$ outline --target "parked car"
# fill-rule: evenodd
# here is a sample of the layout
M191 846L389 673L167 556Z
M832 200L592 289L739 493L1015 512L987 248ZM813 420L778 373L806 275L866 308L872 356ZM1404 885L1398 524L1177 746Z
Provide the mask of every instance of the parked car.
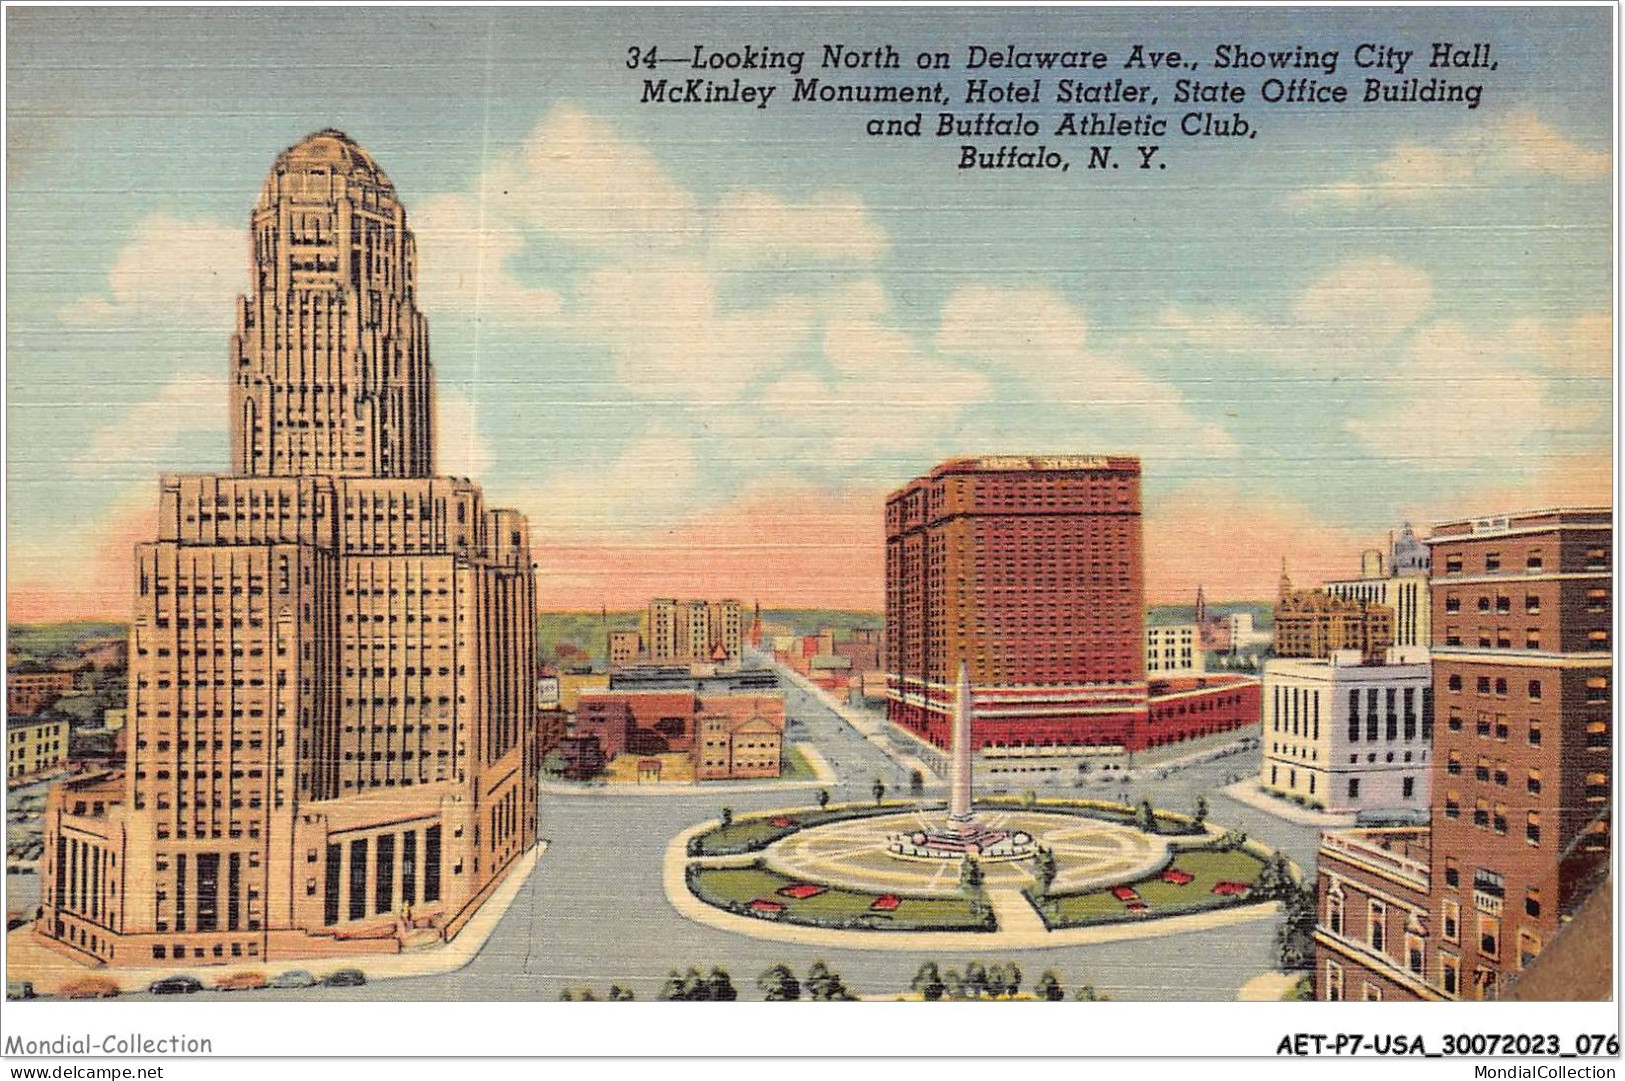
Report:
M214 986L215 990L225 992L256 989L267 987L267 979L262 973L255 971L243 971L225 975L216 980Z
M308 971L299 969L284 972L270 979L265 986L278 989L294 989L311 987L317 984L315 977Z
M337 987L352 987L363 986L366 982L364 974L359 970L351 968L337 970L327 975L322 981L322 986Z
M160 979L149 985L149 992L156 995L183 994L190 994L195 993L203 989L202 981L193 976L182 974L177 974Z
M33 984L29 981L8 980L6 986L6 998L11 999L33 999L37 997Z
M63 984L59 992L64 998L75 999L110 998L119 995L119 988L116 982L106 977L93 975L80 977Z

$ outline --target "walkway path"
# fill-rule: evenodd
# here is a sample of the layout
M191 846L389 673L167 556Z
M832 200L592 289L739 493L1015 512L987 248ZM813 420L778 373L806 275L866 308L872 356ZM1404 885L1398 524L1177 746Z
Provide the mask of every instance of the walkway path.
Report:
M1007 889L988 891L988 897L997 921L999 932L1032 937L1043 936L1050 933L1042 919L1020 891Z

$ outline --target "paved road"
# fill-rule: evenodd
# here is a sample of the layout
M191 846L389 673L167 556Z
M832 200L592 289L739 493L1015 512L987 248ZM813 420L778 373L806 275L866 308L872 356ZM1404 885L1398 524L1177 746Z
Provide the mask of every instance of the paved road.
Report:
M268 998L378 998L496 1000L553 1000L566 988L589 985L601 998L612 983L633 989L640 999L655 997L670 968L723 966L731 973L742 998L756 998L755 975L781 961L802 972L815 960L826 960L861 994L902 993L924 959L957 968L970 960L1017 960L1029 984L1046 968L1054 968L1069 989L1087 983L1120 1000L1233 1000L1244 983L1272 967L1275 921L1253 921L1238 926L1165 938L976 957L808 948L765 942L694 924L674 912L662 893L660 869L665 848L672 835L730 805L736 812L815 803L816 790L745 792L719 786L691 795L642 798L632 793L587 797L544 792L540 810L543 834L552 845L483 950L466 968L450 974L383 981L366 988L244 993L231 1001L262 1001ZM1318 836L1316 830L1276 819L1219 794L1232 775L1257 770L1259 753L1255 750L1156 777L1157 767L1143 768L1137 783L1054 788L1099 797L1150 798L1161 807L1190 808L1198 794L1207 794L1214 823L1238 826L1311 867ZM810 694L794 686L785 687L792 738L815 742L841 778L833 794L837 800L866 799L876 775L897 795L907 790L906 772Z

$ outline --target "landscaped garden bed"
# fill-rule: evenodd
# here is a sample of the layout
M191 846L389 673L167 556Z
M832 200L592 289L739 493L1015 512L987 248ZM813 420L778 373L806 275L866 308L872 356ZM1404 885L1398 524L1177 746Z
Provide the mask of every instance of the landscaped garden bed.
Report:
M840 929L872 929L914 931L990 931L985 918L974 913L969 897L922 898L892 893L875 893L804 883L757 863L747 867L688 867L686 877L689 890L706 903L739 915L801 925Z
M1242 847L1208 847L1176 849L1170 862L1156 872L1132 883L1071 894L1054 894L1030 899L1049 929L1133 921L1214 910L1250 903L1266 861Z
M824 808L812 807L806 809L784 810L739 817L690 838L686 853L691 857L707 857L739 855L762 850L771 844L804 828L840 821L897 813L914 808L915 803L887 802L882 804L849 804Z

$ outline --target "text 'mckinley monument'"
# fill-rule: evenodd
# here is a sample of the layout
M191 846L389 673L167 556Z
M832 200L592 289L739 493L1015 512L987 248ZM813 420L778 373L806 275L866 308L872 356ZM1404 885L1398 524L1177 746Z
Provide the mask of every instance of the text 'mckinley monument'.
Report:
M415 242L393 184L365 151L340 132L326 129L279 155L250 217L249 292L238 301L230 352L231 473L161 478L157 538L136 548L129 682L130 753L125 768L56 786L46 812L41 934L57 946L118 965L224 963L233 959L389 951L454 935L536 838L534 584L526 521L516 511L487 508L475 482L434 474L434 391L426 322L417 305Z

